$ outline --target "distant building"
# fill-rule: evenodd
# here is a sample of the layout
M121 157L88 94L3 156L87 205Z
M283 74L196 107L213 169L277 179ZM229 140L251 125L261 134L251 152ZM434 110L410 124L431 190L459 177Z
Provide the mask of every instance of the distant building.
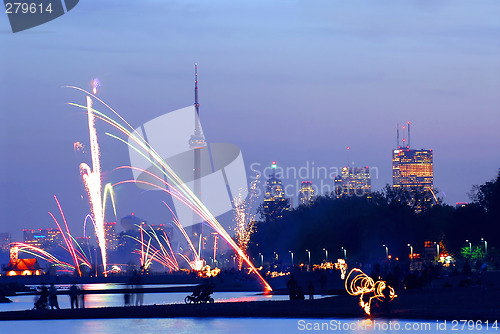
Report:
M342 170L341 175L336 176L334 180L335 186L335 194L337 198L344 196L361 196L370 195L371 191L371 182L370 171L369 167L343 167Z
M421 211L422 207L429 203L432 205L433 199L436 199L434 194L433 185L433 151L430 149L422 149L418 150L410 148L410 125L409 121L407 126L408 136L408 143L403 137L403 145L399 146L399 127L398 130L398 148L393 150L392 154L393 184L393 188L403 190L408 192L410 197L409 204L412 204L417 212Z
M6 273L7 276L20 276L41 275L41 268L36 258L20 259L18 257L19 248L16 246L10 248L10 259L9 264L5 267L3 269Z
M118 240L116 232L116 222L109 222L104 224L104 234L105 238L106 248L109 251L114 251L117 249L118 245Z
M456 202L455 208L466 207L468 204L468 202Z
M169 238L169 240L170 242L173 238L174 230L172 226L166 226L165 224L161 224L155 225L153 224L149 227L152 228L160 239L165 235Z
M90 246L90 236L88 237L76 237L76 242L78 245L83 251L83 252L87 254L89 252Z
M10 233L6 233L6 232L4 233L0 233L0 250L3 251L8 252L10 248L11 237Z
M64 241L62 236L60 230L51 228L52 229L39 229L35 230L31 229L23 229L23 239L25 243L31 246L39 248L43 250L48 251L52 250L59 246L62 246Z
M309 205L313 200L314 194L314 190L312 186L312 182L310 181L302 181L300 190L299 191L299 195L298 197L299 201L299 205Z
M290 201L286 198L281 179L279 177L276 173L276 162L273 161L272 166L273 173L271 174L266 183L266 190L264 196L264 201L260 208L261 215L265 218L266 222L274 221L282 217L285 210L288 210L290 207Z
M394 150L393 151L393 187L412 188L420 187L433 189L433 154L432 150L417 150L406 148L399 148Z

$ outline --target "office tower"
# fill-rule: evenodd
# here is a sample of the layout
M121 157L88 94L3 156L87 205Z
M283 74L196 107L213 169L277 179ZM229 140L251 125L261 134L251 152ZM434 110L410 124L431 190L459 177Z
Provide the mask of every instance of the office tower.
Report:
M116 250L118 246L118 239L116 233L116 222L109 222L104 224L104 232L105 236L104 237L106 245L107 250L112 251Z
M308 205L313 201L314 191L311 181L302 181L301 183L301 187L299 191L299 205Z
M272 173L266 183L266 190L264 196L264 201L259 211L266 221L267 222L275 221L283 216L284 211L290 208L289 200L285 197L285 193L283 188L282 181L276 173L276 169L277 167L276 162L273 161L272 166Z
M403 190L409 194L409 198L407 202L414 207L416 212L420 212L426 202L432 204L433 198L436 200L433 189L433 151L429 149L422 149L418 150L410 148L410 123L408 122L406 127L408 136L408 142L403 136L402 145L400 145L399 136L399 125L397 133L397 148L393 150L392 154L393 174L393 188ZM401 128L405 131L405 125Z
M58 246L63 246L63 238L59 229L51 229L39 229L35 230L31 229L23 229L23 242L31 246L39 248L46 251L54 250Z
M344 196L370 196L371 190L371 183L370 170L367 166L365 167L343 167L340 175L336 176L334 180L335 188L335 194L337 198Z

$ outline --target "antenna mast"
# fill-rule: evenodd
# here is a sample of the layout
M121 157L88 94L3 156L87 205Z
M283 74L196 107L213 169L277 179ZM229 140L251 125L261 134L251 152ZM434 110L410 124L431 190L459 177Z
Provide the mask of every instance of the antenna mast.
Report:
M197 63L195 63L195 85L194 89L195 97L195 102L194 104L196 112L196 117L198 118L195 123L195 135L199 136L201 133L200 134L199 117L199 110L198 93L198 89L197 70Z
M410 148L410 123L408 120L407 124L408 136L408 146L406 147Z
M397 124L397 143L396 147L397 149L400 148L399 142L400 144L399 133L399 124Z

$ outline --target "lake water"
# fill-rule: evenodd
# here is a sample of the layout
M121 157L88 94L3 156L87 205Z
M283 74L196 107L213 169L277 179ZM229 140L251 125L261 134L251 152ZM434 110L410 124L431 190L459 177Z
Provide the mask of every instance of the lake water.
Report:
M287 295L263 295L252 292L215 292L212 296L216 302L278 300L288 299ZM100 307L124 306L124 298L123 294L109 293L111 294L89 294L85 295L85 307L89 308ZM172 292L168 293L144 293L143 305L154 305L184 303L185 297L191 293L186 292ZM17 296L8 298L13 301L12 303L0 304L0 312L5 311L27 310L33 308L34 302L37 296ZM120 289L125 287L125 285L115 284L90 284L82 286L86 291L95 290L107 290ZM68 295L59 295L58 300L60 308L70 308L70 300ZM187 286L194 289L194 285L148 285L144 287L170 287ZM69 289L69 285L56 285L58 290L65 290Z
M190 318L177 318L173 319L126 319L70 320L26 321L8 321L0 322L0 333L16 333L89 334L164 333L173 333L177 334L188 333L228 333L232 334L261 333L315 333L319 332L346 333L414 333L443 334L448 333L489 333L498 331L490 329L457 330L453 330L451 323L431 321L385 320L375 320L371 322L365 320L349 319L261 319L247 318L237 319L215 318L206 319ZM442 327L438 331L438 326Z
M257 333L315 333L319 332L346 333L392 333L407 332L436 334L464 332L470 333L483 332L492 333L500 333L498 328L487 327L477 322L465 325L448 322L401 320L386 320L340 319L300 319L208 318L176 318L172 319L117 319L71 320L19 321L6 321L0 322L0 333L28 333L73 334L88 333L123 334L132 333L136 334L149 333L229 333L234 334ZM216 302L237 301L278 300L288 299L287 295L261 295L254 292L215 292L213 296ZM85 296L85 307L124 306L124 294L111 294L91 294ZM188 292L176 292L174 293L144 293L144 305L182 303ZM19 296L10 298L14 303L0 304L0 311L26 310L32 308L35 296ZM121 284L92 284L84 286L85 290L101 290L123 288ZM69 296L63 295L58 298L60 308L70 308ZM68 285L62 286L57 289L69 289ZM162 285L171 287L180 285Z

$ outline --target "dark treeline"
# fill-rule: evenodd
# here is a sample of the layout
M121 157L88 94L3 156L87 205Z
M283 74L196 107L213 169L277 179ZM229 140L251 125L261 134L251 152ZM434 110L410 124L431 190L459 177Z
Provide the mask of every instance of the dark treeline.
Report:
M346 249L348 262L374 263L384 259L386 250L382 245L387 245L392 256L407 261L410 253L408 244L413 245L415 254L423 251L425 241L441 242L445 250L456 259L460 259L460 249L469 244L464 240L469 240L473 246L482 246L481 237L488 242L488 259L498 258L498 247L500 240L500 170L495 180L473 187L470 195L472 202L464 207L455 207L443 204L424 207L422 212L418 213L401 198L405 195L395 191L388 185L381 191L373 193L371 198L351 196L338 199L331 195L320 196L308 206L301 206L284 214L282 218L269 222L258 222L249 245L249 254L259 263L259 253L263 254L266 264L278 254L279 263L290 264L293 251L294 264L307 263L308 257L306 250L310 251L312 263L318 263L325 259L327 249L329 261L344 257L342 247Z

